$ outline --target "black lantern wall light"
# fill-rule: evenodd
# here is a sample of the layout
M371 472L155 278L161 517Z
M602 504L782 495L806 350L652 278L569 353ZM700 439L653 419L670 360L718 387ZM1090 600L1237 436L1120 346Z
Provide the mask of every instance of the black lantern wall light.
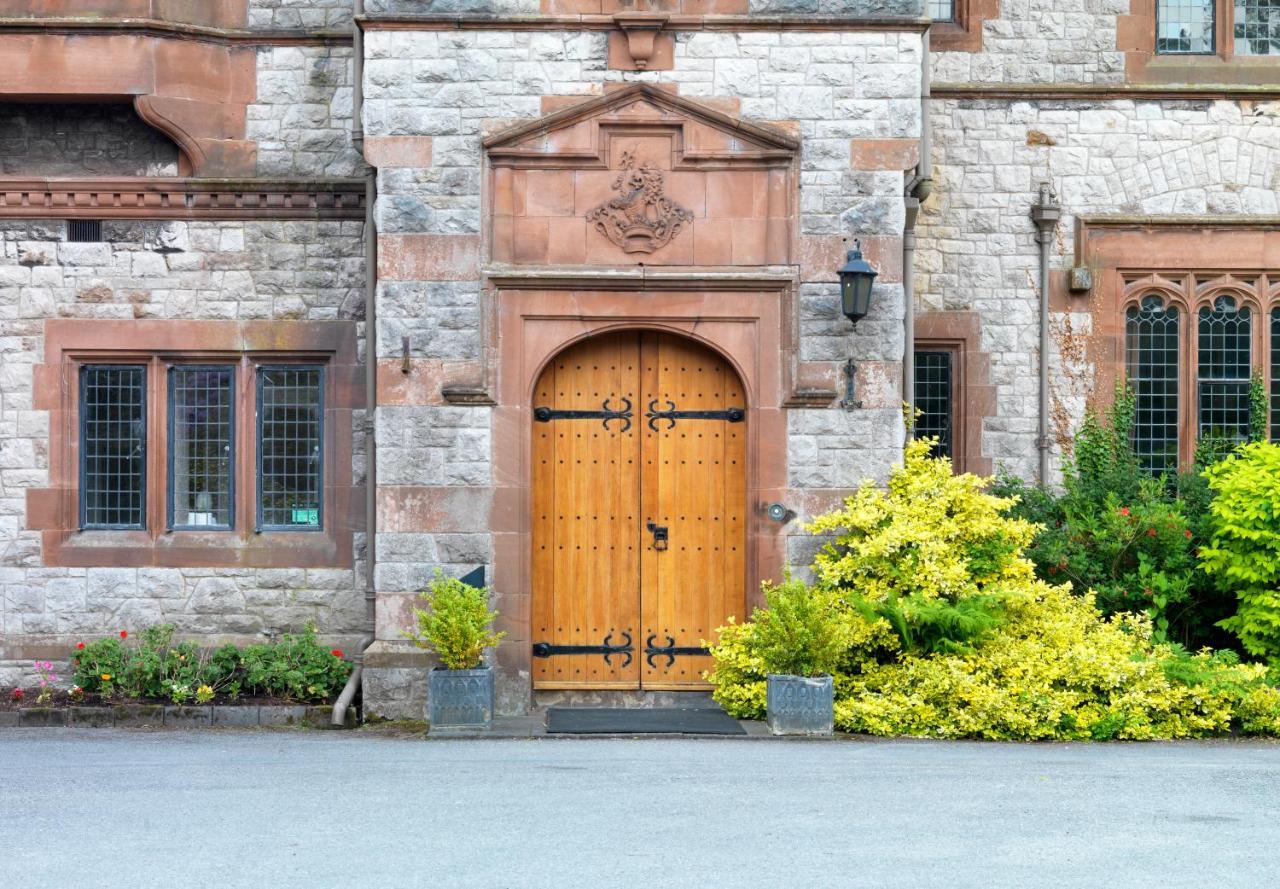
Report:
M862 256L859 242L855 240L855 249L847 251L846 263L838 270L840 286L841 312L852 322L855 330L857 323L869 314L873 286L878 273ZM856 395L856 363L851 355L845 365L846 394L840 405L848 411L862 406Z

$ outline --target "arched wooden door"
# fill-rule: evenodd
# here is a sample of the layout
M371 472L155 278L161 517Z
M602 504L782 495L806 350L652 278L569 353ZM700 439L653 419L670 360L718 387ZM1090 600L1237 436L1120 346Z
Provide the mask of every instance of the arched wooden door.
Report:
M712 350L682 337L648 330L602 334L565 349L547 366L535 386L533 406L532 571L533 680L535 688L682 689L706 687L702 674L712 664L701 645L730 616L745 616L746 405L744 388L734 369Z

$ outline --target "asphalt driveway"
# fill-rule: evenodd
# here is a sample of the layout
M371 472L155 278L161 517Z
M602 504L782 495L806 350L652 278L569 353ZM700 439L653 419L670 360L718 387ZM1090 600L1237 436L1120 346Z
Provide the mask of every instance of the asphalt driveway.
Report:
M1280 886L1280 745L1263 743L1054 745L688 740L521 740L447 741L323 732L211 732L0 729L0 885L8 889L151 887L388 887L610 889L846 887L1249 887Z

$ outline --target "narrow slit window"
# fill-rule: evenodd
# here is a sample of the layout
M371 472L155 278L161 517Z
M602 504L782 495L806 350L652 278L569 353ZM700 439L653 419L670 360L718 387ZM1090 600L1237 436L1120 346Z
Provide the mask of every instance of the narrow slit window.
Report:
M206 528L229 529L233 524L234 434L234 367L171 367L169 374L170 445L169 450L169 527L180 529Z
M1234 0L1234 51L1236 55L1247 56L1275 55L1280 54L1280 4L1272 0Z
M1156 0L1156 50L1157 54L1196 55L1211 54L1215 52L1215 0Z
M1144 468L1154 476L1177 469L1179 444L1178 397L1179 314L1175 305L1166 307L1159 297L1149 294L1138 306L1130 307L1126 314L1126 366L1129 385L1133 388L1136 401L1133 434L1135 450Z
M929 18L936 22L951 22L955 20L955 0L928 0L927 7L927 11Z
M1250 414L1249 394L1251 366L1251 317L1248 307L1238 307L1234 298L1222 296L1216 299L1212 307L1202 306L1198 314L1198 361L1197 394L1198 438L1229 442L1245 441L1249 436Z
M320 367L301 366L259 367L258 376L258 526L264 530L321 530L323 467L322 439L323 431L323 371Z
M933 448L933 455L953 458L953 382L954 378L953 355L950 351L915 351L915 378L914 391L917 414L915 425L916 438L933 438L937 440Z
M80 525L88 529L141 529L145 527L146 473L146 367L139 365L85 365L80 371L80 470L81 482Z
M1274 442L1280 442L1280 307L1272 309L1271 318L1270 361L1271 365L1270 394L1270 440Z

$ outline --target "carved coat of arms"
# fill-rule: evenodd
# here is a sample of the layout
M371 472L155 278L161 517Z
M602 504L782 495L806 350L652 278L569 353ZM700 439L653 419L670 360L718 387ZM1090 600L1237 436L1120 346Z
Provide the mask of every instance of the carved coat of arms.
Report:
M628 253L651 253L667 244L693 216L691 212L664 195L664 172L647 164L638 166L633 152L623 152L622 169L611 187L620 194L590 211L586 217L599 231Z

